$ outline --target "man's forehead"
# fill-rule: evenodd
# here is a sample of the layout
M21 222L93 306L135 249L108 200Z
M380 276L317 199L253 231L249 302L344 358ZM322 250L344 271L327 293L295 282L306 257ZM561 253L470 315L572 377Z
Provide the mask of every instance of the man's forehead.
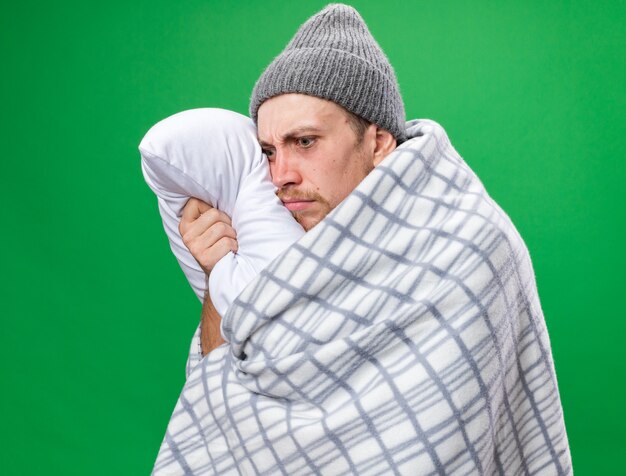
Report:
M268 137L264 136L259 127L257 139L261 145L267 145L275 139L278 139L278 141L283 142L289 139L306 134L322 134L327 131L327 128L313 123L304 123L300 125L295 125L283 131L279 130L274 133L270 133Z
M259 142L263 143L272 140L280 140L300 134L311 133L324 133L336 126L336 122L345 117L343 108L327 100L300 94L286 94L267 100L259 109L257 124Z

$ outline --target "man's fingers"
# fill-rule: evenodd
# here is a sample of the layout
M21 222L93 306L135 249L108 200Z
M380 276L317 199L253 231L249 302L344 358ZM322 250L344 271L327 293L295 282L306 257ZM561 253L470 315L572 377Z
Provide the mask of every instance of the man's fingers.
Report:
M220 239L224 237L232 238L236 240L237 236L236 231L228 224L222 221L218 221L214 223L200 235L195 238L201 245L208 248L212 246Z
M216 253L214 246L223 238L230 238L236 241L236 234L234 229L229 225L223 222L214 222L209 228L199 235L193 236L196 233L189 232L183 236L183 241L192 254L204 267L208 266L211 262L219 260L223 254L215 259L210 258L212 254Z
M210 208L201 214L195 221L198 225L206 230L208 228L212 225L217 222L222 222L230 226L232 224L229 216L225 213L215 208Z
M196 198L192 197L187 202L183 209L181 221L190 222L194 221L199 216L206 211L212 207L206 203Z
M238 249L238 244L236 240L230 237L223 237L216 242L215 246L216 250L216 254L221 254L220 258L226 255L229 251L236 252Z
M179 233L183 236L187 233L190 227L201 214L201 203L205 203L197 199L192 197L187 202L184 207L182 211L181 219L179 223Z
M188 200L183 209L179 226L179 231L183 234L189 227L192 224L200 217L214 209L211 205L199 199L193 197Z
M199 254L199 262L206 272L212 270L216 263L230 251L236 252L238 248L237 241L230 237L222 237L210 248L206 249Z
M211 230L215 233L219 233L224 230L229 230L229 235L234 232L231 226L231 219L224 213L214 208L210 208L192 221L186 222L181 219L179 226L179 230L184 243L187 245L200 236ZM211 246L215 240L207 246ZM235 238L236 234L231 237Z
M182 235L188 231L195 223L200 229L195 231L194 236L202 233L215 221L224 221L230 225L231 221L229 216L213 207L207 203L199 199L192 197L187 202L183 208L181 218L179 225L179 230Z
M208 204L196 198L190 198L183 209L179 229L184 245L188 248L192 255L208 275L219 260L230 251L237 251L238 247L235 230L231 227L231 219L227 214L212 207Z

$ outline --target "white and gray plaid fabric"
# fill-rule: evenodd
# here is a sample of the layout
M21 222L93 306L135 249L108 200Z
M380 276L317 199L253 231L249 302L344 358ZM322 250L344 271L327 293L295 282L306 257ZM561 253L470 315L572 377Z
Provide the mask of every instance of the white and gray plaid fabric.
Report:
M192 368L169 423L153 472L157 474L408 475L447 474L572 474L571 460L549 341L527 249L508 217L488 195L479 180L452 147L441 125L427 119L407 122L408 140L387 157L349 196L320 223L271 263L240 295L223 318L222 331L229 344L215 350Z

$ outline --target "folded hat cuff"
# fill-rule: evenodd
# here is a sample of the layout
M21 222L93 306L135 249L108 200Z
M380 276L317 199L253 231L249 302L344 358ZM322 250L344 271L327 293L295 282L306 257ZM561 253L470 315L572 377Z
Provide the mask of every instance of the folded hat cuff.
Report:
M397 105L403 105L399 92L395 84L381 71L371 63L344 50L317 47L290 49L285 51L270 64L254 86L249 114L256 124L260 105L269 98L286 93L301 93L329 100L388 131L399 140L404 139L405 132L404 128L405 124L404 110L399 110Z

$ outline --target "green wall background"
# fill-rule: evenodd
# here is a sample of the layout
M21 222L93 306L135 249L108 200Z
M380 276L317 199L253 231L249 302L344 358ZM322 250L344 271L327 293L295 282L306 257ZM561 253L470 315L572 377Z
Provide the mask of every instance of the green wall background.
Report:
M0 374L1 378L0 473L81 475L146 474L150 471L183 381L188 343L201 309L168 247L154 198L141 176L137 146L149 126L171 114L190 108L216 106L246 113L250 91L262 70L290 39L298 26L326 2L116 1L103 2L11 3L0 16L1 80L1 200L2 205ZM540 296L551 338L575 472L582 475L625 474L623 459L626 393L624 212L626 181L626 4L622 1L413 1L362 1L354 2L396 69L409 118L431 118L444 125L452 142L520 230L533 258Z

